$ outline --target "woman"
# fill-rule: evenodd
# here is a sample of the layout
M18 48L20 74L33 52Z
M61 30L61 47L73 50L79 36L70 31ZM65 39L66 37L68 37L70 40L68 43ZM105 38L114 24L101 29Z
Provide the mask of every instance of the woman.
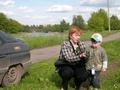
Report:
M62 60L64 62L62 66L61 64L61 67L60 67L58 72L60 76L62 79L62 86L61 90L68 90L68 81L73 77L74 79L74 81L76 89L77 90L81 89L80 88L81 83L86 80L87 76L87 73L85 67L85 61L86 63L85 56L86 58L85 53L85 47L84 43L79 41L80 40L80 36L81 34L80 29L76 26L71 26L69 32L68 36L68 40L63 42L63 46L62 44L60 53L59 57L59 60Z

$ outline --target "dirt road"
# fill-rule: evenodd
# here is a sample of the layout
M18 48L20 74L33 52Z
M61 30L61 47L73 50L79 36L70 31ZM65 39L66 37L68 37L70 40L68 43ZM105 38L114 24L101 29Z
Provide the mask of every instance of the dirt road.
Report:
M60 45L56 45L58 46L54 46L40 49L35 49L31 50L31 59L32 63L34 63L39 62L39 61L48 59L54 57L58 57L60 50ZM107 42L112 40L119 39L120 37L120 32L112 35L110 35L110 36L103 39L103 42ZM88 44L91 42L89 41L84 42Z

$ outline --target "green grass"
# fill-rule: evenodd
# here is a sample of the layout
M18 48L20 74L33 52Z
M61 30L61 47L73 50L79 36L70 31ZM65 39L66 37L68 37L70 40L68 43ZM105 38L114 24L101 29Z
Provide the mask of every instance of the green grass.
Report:
M117 40L103 43L103 46L106 50L107 55L108 53L109 63L115 62L114 61L119 59L120 61L120 39Z
M58 90L58 88L60 84L60 79L56 73L54 71L54 67L53 62L54 62L53 60L55 59L51 59L46 61L45 62L37 63L31 66L29 70L29 73L24 76L26 77L24 77L19 85L12 86L8 88L2 89L0 89L1 90Z
M120 67L116 69L115 70L110 72L105 78L102 78L101 86L101 90L120 90L120 68L119 70Z
M95 32L91 31L83 32L82 31L81 40L89 40L92 34L94 33L98 33L102 34L103 37L106 37L115 33L120 32L120 30L116 30L118 31L114 31L108 32L110 31L97 32L93 31Z
M64 37L55 36L51 36L47 37L39 36L39 37L25 38L24 41L26 42L30 49L39 48L41 48L51 46L57 45L61 44L61 43L64 39Z
M62 41L65 40L65 36L63 35L49 36L32 36L31 34L27 33L20 33L18 34L13 34L13 36L24 41L29 47L30 49L41 48L52 46L61 44Z
M67 39L67 32L65 32L65 33L60 35L54 36L41 36L35 37L31 36L27 33L22 33L14 35L12 36L16 36L14 37L19 38L23 40L24 42L25 40L25 42L29 47L30 49L41 48L50 46L59 45L63 42L63 40ZM88 31L87 32L83 32L81 36L81 39L82 41L89 40L91 36L94 32ZM107 32L109 31L105 31L100 33L105 37L117 32L118 32L120 31L115 31Z
M0 90L29 90L27 89L32 90L59 90L60 86L61 80L57 73L55 73L54 63L56 59L57 58L53 58L46 61L44 61L37 63L33 64L30 68L28 72L23 78L19 85L15 85L7 88L0 88ZM103 77L102 80L102 88L101 90L120 90L120 72L119 68L117 69L113 70L115 71L110 71L110 72L107 77ZM116 41L108 42L104 43L103 46L106 50L108 55L110 64L114 63L115 61L119 59L120 61L120 46L119 48L120 44L120 40L114 40ZM70 86L70 89L71 90L74 90L72 89L71 88ZM117 86L117 89L116 88Z

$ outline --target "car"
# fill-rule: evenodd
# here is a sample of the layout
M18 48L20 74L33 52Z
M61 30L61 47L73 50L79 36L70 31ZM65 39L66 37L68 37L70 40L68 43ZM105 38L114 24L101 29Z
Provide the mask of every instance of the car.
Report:
M10 86L11 85L16 84L20 82L21 78L27 71L31 64L30 55L30 51L28 47L22 40L14 38L8 34L2 31L0 31L0 85L4 87Z

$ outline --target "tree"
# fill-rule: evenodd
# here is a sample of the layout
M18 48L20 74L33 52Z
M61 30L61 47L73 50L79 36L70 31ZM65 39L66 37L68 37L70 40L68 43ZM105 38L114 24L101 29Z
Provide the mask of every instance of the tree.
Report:
M5 25L4 27L5 31L11 33L15 33L22 32L24 30L24 26L22 25L18 22L12 19L8 19L8 20Z
M100 31L104 30L104 26L103 19L100 17L98 17L97 13L94 12L92 15L92 16L88 21L88 29L94 31Z
M6 32L13 33L15 33L20 32L24 30L24 28L23 30L24 26L15 20L7 18L5 14L1 13L0 14L0 30L2 30Z
M112 15L110 19L111 23L110 21L111 29L114 30L119 30L120 28L120 21L117 16L113 15Z
M1 13L0 14L0 30L6 31L5 30L5 28L4 28L6 24L6 23L8 20L5 14Z
M37 31L41 31L39 32L43 31L44 26L43 25L39 25L38 28L39 30Z
M103 19L104 26L103 24L105 30L108 30L108 18L107 13L104 9L100 9L98 12L98 16L102 18L100 19Z
M93 30L101 31L109 29L108 28L108 17L106 12L104 11L106 10L101 9L97 12L93 12L91 15L90 19L88 21L88 29Z
M52 26L53 30L51 31L56 32L60 32L60 28L61 29L59 24L56 24Z
M72 25L78 26L79 28L84 30L85 28L86 30L86 25L84 21L84 20L81 15L77 15L79 16L75 16L73 17L73 21Z
M23 32L32 32L30 30L30 26L28 25L24 25L24 29Z
M63 19L60 23L60 32L63 32L69 29L69 23L65 23L67 22Z

